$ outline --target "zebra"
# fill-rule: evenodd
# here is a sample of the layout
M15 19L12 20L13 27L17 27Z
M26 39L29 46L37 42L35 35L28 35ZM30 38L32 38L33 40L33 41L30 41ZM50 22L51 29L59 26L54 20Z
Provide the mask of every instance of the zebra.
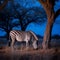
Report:
M9 37L11 40L11 47L14 48L13 45L14 47L15 40L19 41L20 42L25 41L26 43L26 48L28 48L29 43L27 42L32 41L32 45L34 49L37 49L38 47L38 43L37 45L38 39L39 38L35 35L36 34L31 31L24 31L16 30L12 30L11 32L10 30Z

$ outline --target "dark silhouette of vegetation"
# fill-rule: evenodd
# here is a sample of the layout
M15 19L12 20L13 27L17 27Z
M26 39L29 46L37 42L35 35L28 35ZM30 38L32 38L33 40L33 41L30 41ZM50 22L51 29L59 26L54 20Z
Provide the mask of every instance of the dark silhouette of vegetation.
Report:
M0 11L5 7L8 2L8 0L0 0Z
M26 9L25 7L18 5L20 4L14 5L14 4L13 0L12 1L12 5L16 13L16 18L18 18L20 22L21 30L25 31L27 26L31 23L39 23L40 24L46 21L46 15L44 10L42 9L44 8L34 7ZM18 7L18 8L17 9L17 7ZM42 16L42 14L43 14L43 15Z
M60 39L60 35L53 35L52 38L58 40Z
M13 24L9 14L5 9L4 11L0 13L0 28L2 28L7 34L7 40L9 37L9 33L12 29L14 27L18 25L18 24L13 23L15 24Z
M0 16L0 28L2 28L7 34L7 40L9 37L9 33L13 28L14 27L20 26L21 28L21 30L25 31L27 27L30 23L43 24L46 20L46 15L44 10L43 9L43 8L38 7L34 7L26 8L22 6L20 5L22 4L18 5L20 4L14 5L14 4L13 0L11 1L9 1L6 5L2 11L1 9ZM19 21L16 20L16 22L13 22L14 19L19 19L17 20ZM33 1L33 3L34 3L34 2ZM43 15L42 16L42 14L43 14Z

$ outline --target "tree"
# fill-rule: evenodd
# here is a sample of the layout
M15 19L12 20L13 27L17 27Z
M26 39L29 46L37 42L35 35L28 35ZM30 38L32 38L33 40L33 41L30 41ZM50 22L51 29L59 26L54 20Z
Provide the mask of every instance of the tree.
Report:
M8 2L8 0L0 0L0 11L5 7Z
M60 9L58 9L55 13L54 8L55 2L59 0L39 0L39 1L42 5L47 15L47 23L46 30L44 36L42 45L43 49L47 49L48 48L50 44L49 43L51 39L50 36L51 38L51 33L53 25L54 22L57 17L60 13Z
M4 11L0 12L0 28L2 28L7 34L6 33L7 37L7 41L9 38L9 33L12 29L14 27L18 25L19 24L12 23L12 20L10 15L6 10L2 10Z
M41 7L41 9L38 7L26 8L18 4L14 5L14 1L12 1L12 5L16 13L16 18L18 18L20 22L21 30L25 31L27 26L31 23L33 22L34 23L39 23L40 22L41 23L46 21L46 16L45 12ZM42 14L43 14L43 15L42 16Z

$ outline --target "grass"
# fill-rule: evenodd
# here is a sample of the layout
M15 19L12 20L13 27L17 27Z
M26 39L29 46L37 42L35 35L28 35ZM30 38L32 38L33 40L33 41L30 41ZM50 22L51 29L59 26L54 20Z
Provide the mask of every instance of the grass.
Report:
M11 60L60 60L60 48L53 48L44 50L39 48L38 50L33 50L33 48L29 48L27 51L24 47L22 50L18 48L15 48L13 51L10 47L4 46L6 47L2 47L0 50L0 60L8 60L6 59Z
M7 43L1 40L0 41L1 41L0 46L0 60L60 60L60 45L59 48L57 44L56 46L56 42L51 42L51 46L52 45L50 49L45 49L47 50L41 49L41 43L39 43L39 49L38 50L34 50L31 46L27 51L25 47L26 46L21 46L20 48L20 45L15 46L15 49L13 51L10 46L9 48L6 44Z

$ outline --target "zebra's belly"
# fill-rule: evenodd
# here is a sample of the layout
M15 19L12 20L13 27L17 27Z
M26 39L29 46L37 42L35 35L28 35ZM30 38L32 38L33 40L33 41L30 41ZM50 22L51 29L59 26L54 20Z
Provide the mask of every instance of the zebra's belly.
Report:
M22 41L23 41L22 37L18 36L16 36L16 40L21 42Z
M28 42L30 39L30 35L26 34L25 37L24 41Z
M21 42L22 41L26 41L27 43L30 39L30 35L28 34L24 34L26 35L16 36L16 40Z

